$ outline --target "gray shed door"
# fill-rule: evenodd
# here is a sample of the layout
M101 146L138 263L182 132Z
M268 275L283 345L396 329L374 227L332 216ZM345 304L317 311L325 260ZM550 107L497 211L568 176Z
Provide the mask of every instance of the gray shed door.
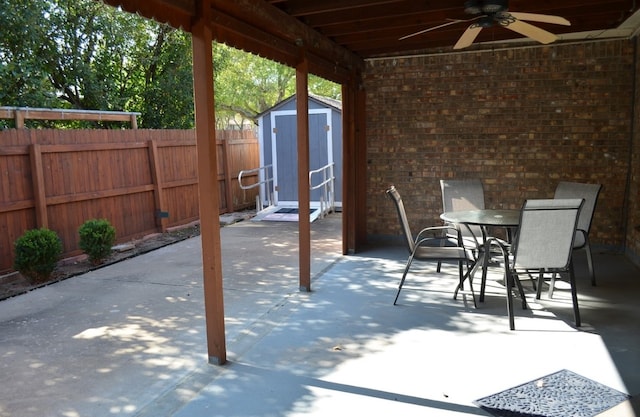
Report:
M272 124L274 128L272 134L272 144L274 179L276 189L275 198L278 204L297 205L298 199L297 155L297 121L295 111L272 112ZM332 152L330 110L326 109L312 110L309 115L309 140L310 170L314 170L322 167L333 161ZM320 201L320 190L314 190L311 194L311 203Z

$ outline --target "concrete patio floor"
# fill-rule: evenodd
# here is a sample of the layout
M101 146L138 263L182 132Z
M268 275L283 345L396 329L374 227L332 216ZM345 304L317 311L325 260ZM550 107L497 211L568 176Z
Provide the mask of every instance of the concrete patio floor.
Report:
M222 228L225 311L229 363L223 366L208 365L205 339L200 238L194 238L0 302L0 417L84 416L323 416L362 415L375 416L436 416L489 415L472 401L566 368L631 396L640 393L640 270L619 254L595 253L598 287L591 287L585 276L584 258L576 257L583 328L574 329L569 293L560 287L549 301L545 295L538 303L529 291L530 310L523 310L516 304L516 331L508 331L504 290L495 280L489 285L487 300L475 309L468 294L452 299L457 269L447 265L439 275L431 265L415 264L396 306L391 305L407 255L403 247L373 247L354 256L341 256L340 215L333 215L312 223L312 293L298 292L297 223L242 222ZM490 276L499 280L497 268Z

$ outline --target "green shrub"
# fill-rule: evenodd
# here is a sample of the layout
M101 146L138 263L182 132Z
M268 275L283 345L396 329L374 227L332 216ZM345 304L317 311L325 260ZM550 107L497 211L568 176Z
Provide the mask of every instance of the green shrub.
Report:
M56 233L46 228L41 228L27 231L14 242L15 255L14 262L14 269L18 271L33 282L39 282L48 280L54 270L59 257L62 252L62 244L60 239Z
M115 229L107 219L93 219L87 221L81 225L78 231L80 236L79 245L82 250L88 255L90 261L95 264L102 263L111 253L115 239L116 233Z

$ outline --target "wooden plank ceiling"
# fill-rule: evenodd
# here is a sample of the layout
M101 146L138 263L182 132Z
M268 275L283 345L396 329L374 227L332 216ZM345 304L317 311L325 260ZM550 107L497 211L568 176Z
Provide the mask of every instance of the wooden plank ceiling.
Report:
M436 53L449 52L471 22L451 22L457 20L466 20L473 16L465 14L465 0L211 0L215 39L245 50L288 64L293 64L302 47L310 56L312 68L335 72L348 71L364 59L420 53ZM508 5L509 11L554 15L566 18L571 22L571 26L532 22L536 26L561 36L559 42L606 37L628 37L636 32L638 16L632 15L638 11L640 0L511 0ZM109 4L189 30L196 14L198 0L104 0ZM526 45L536 43L511 30L495 25L481 30L472 48L478 48L480 43L495 41L516 41ZM446 23L451 24L402 40L403 36Z
M464 0L322 0L267 0L271 4L280 9L349 50L364 58L406 54L421 50L437 48L442 51L450 51L453 46L471 22L460 22L399 41L404 36L456 20L466 20L473 16L465 13ZM555 15L568 19L572 25L568 27L553 24L535 23L539 27L556 34L582 33L578 36L565 36L569 39L599 36L600 32L619 28L639 7L635 0L612 1L602 0L512 0L508 2L509 11ZM493 27L482 30L476 41L483 42L512 39L523 39L521 35L501 27Z

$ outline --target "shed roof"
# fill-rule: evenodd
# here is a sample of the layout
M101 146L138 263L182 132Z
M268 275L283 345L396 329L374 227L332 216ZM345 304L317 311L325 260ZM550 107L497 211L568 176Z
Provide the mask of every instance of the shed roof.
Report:
M342 105L341 101L328 97L313 94L309 94L309 101L313 101L319 104L319 105L332 108L339 112L343 111L342 110ZM296 97L296 94L293 94L264 111L260 113L257 117L262 117L267 114L273 111L276 111L292 101L294 101Z

